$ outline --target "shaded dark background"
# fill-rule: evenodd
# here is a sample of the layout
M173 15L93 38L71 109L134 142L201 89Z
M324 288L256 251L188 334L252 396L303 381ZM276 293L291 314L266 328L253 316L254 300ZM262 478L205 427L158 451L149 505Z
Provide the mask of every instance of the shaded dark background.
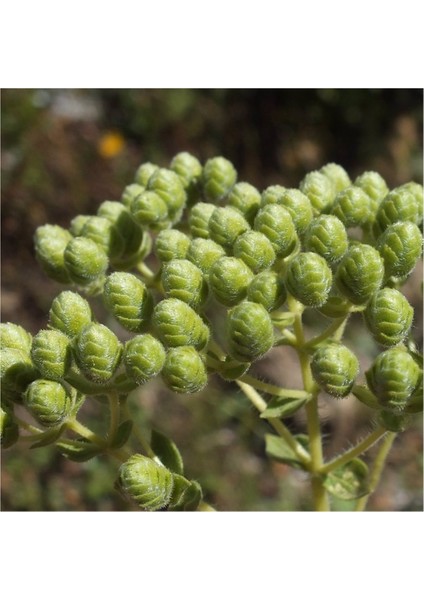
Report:
M332 160L344 166L353 178L364 170L378 170L391 188L412 179L422 184L423 157L422 152L423 90L406 89L242 90L11 90L2 90L2 321L18 322L34 333L44 326L51 301L62 288L45 277L34 260L32 238L36 226L49 222L67 227L77 213L93 213L104 199L118 199L140 163L148 160L166 167L175 153L187 149L203 161L214 155L224 155L234 163L241 179L262 188L277 183L295 188L306 173ZM200 480L211 502L223 510L309 510L306 480L288 468L269 461L264 454L263 436L267 429L235 387L213 380L206 392L185 398L169 393L156 380L132 396L131 405L141 428L157 427L175 439L184 456L189 476ZM111 488L117 467L100 458L81 465L66 461L52 448L29 452L22 444L3 453L2 510L126 510ZM384 480L369 504L371 510L422 510L422 421L418 418L411 429L399 437L390 456ZM351 399L336 402L324 397L322 406L327 452L331 454L349 446L368 427L370 413ZM257 364L257 372L284 385L300 385L293 372L293 357L279 348ZM378 351L358 321L347 332L350 344L357 348L364 369ZM416 269L405 291L416 307L415 338L422 343L421 294L421 269ZM85 403L84 416L96 428L102 427L103 413L95 403ZM289 422L293 430L305 429L301 416ZM340 511L351 508L347 503L338 503ZM311 332L316 325L311 316Z

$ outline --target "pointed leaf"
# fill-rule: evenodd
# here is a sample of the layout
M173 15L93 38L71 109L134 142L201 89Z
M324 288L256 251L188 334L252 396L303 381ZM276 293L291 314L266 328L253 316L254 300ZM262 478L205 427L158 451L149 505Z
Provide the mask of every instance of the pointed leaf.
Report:
M156 430L152 430L151 441L151 448L161 461L170 471L179 475L183 475L184 470L182 457L175 443L163 434Z
M127 442L132 430L133 424L133 420L126 420L121 423L118 427L113 438L110 442L109 447L114 449L121 448Z
M277 461L297 468L303 468L303 466L294 452L282 438L273 434L265 434L266 447L265 450L268 456ZM302 434L293 437L306 449L308 449L308 437Z
M60 437L66 426L67 425L63 424L62 425L49 429L40 435L39 441L36 442L29 447L32 449L43 447L52 444L57 441Z
M174 475L174 486L169 506L169 510L180 511L194 511L198 506L202 498L202 491L200 485L194 481L190 481L179 475Z
M63 455L70 460L76 462L84 462L89 460L102 453L103 449L96 445L89 442L86 442L74 440L66 440L68 441L59 442L58 446L61 450Z
M302 399L283 398L276 396L271 399L267 407L259 416L264 419L275 418L283 418L291 416L305 404L307 400L306 398Z
M368 466L361 460L356 458L348 463L330 473L325 477L324 486L329 493L343 500L351 500L359 498L370 493L368 481Z

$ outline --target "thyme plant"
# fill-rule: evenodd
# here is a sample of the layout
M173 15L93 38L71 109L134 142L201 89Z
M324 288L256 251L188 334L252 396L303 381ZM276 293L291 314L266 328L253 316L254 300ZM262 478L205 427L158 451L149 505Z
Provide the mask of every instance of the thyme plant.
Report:
M182 457L174 442L156 430L148 441L135 431L126 401L130 392L157 376L178 395L202 391L211 377L219 376L239 387L274 432L266 434L266 451L270 458L308 473L315 510L330 510L330 496L354 500L361 511L378 482L395 435L405 430L413 414L422 411L422 361L411 335L413 308L400 290L422 254L422 186L412 181L390 191L379 173L368 171L352 181L341 165L329 164L306 175L295 190L273 184L261 193L247 182L238 182L235 167L223 157L210 158L203 166L194 156L182 151L165 169L147 162L141 165L119 201L103 201L95 215L77 215L67 229L47 223L35 232L35 255L47 276L73 289L65 289L52 302L46 327L33 336L16 323L1 324L2 445L6 449L20 440L36 448L51 444L72 461L87 461L102 454L119 460L115 486L124 497L144 510L214 510L203 497L201 485L185 472ZM371 409L371 432L346 452L324 461L318 398L321 391L340 400L351 394ZM249 368L275 346L290 345L297 354L304 389L288 389L254 378ZM342 341L351 314L359 311L380 353L361 377L357 354ZM91 431L80 419L81 406L92 399L108 404L109 426L107 432ZM107 310L120 326L113 331L95 319L88 297L101 296ZM307 340L303 324L303 313L312 310L322 317L322 332ZM301 410L306 411L306 432L293 435L284 420ZM380 447L370 468L360 457L378 441ZM225 316L225 337L213 317L218 308ZM143 447L143 454L132 451L133 435ZM123 342L114 331L127 332Z

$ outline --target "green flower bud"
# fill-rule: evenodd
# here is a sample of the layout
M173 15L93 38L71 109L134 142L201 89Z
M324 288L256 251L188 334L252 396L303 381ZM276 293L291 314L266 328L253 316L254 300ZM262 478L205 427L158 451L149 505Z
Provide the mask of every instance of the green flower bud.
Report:
M30 353L32 338L31 334L22 327L13 323L8 322L6 323L0 323L0 349L7 348L14 348L20 350L26 354Z
M53 427L59 425L69 416L72 406L72 401L65 388L61 383L44 379L38 379L29 385L24 396L24 403L26 408L37 421L42 425L46 427Z
M148 511L155 511L165 508L169 503L174 485L172 473L162 465L152 459L138 454L134 454L120 467L117 483L117 488L130 500L136 502L139 507Z
M155 243L155 248L157 256L163 263L175 259L183 259L186 257L191 240L186 234L176 229L168 229L160 232L157 237Z
M402 293L395 289L387 288L383 288L372 297L363 314L367 326L377 343L387 346L392 346L402 342L408 333L412 324L414 312L412 307Z
M248 287L254 275L241 259L230 257L222 257L215 262L211 269L209 279L210 288L218 301L225 306L233 306L242 300L246 295Z
M134 198L131 208L131 211L134 218L141 226L153 229L162 229L166 227L168 223L168 209L164 200L156 193L152 191L147 191Z
M103 292L103 297L105 304L108 309L122 326L129 331L134 332L139 332L144 330L146 326L150 321L153 307L153 300L151 295L146 286L139 278L132 274L124 272L115 272L108 276L105 282Z
M391 277L403 278L407 277L414 268L422 252L422 236L420 230L414 223L408 222L397 222L387 228L377 241L377 247L384 262L386 280Z
M190 231L193 237L209 238L209 221L212 214L215 210L216 206L212 204L203 202L198 202L191 208L188 219Z
M283 277L272 271L263 271L254 277L254 278L249 285L247 292L247 299L252 302L260 304L268 311L272 311L278 309L286 301L287 295L287 291L285 286Z
M300 235L304 232L310 223L313 217L313 210L309 198L299 190L295 189L286 189L278 203L287 210L292 218L296 230Z
M271 266L275 260L275 253L272 244L264 234L256 231L248 231L238 237L234 245L233 250L234 256L242 260L252 271L257 272L261 271Z
M65 377L72 363L72 357L70 339L62 332L55 330L40 330L33 340L31 354L32 361L43 377L47 379L59 380Z
M312 171L306 175L299 185L299 188L309 199L316 215L329 209L332 205L335 194L335 188L330 178L318 171Z
M178 218L187 201L187 197L181 178L173 171L167 169L159 168L151 176L147 184L147 190L156 193L164 202L167 208L170 217L175 223L176 216Z
M377 290L381 287L384 273L384 269L383 262L377 250L368 245L359 243L352 244L338 266L336 274L336 284L342 294L355 305L359 305L366 304Z
M141 186L146 187L148 182L150 178L153 174L159 167L151 162L147 162L140 165L137 170L135 174L134 181L137 184Z
M305 250L314 252L324 257L329 264L333 264L339 261L347 251L348 247L348 236L344 225L336 216L330 215L320 215L312 221L305 233L304 240L304 246Z
M125 187L121 197L121 202L127 209L131 210L132 203L136 197L146 191L145 186L137 184L136 182Z
M258 190L250 184L245 182L239 182L234 185L228 196L228 206L229 206L239 211L250 225L252 225L255 217L260 205L261 200L261 196Z
M6 449L12 446L19 438L19 427L15 420L12 412L4 410L2 406L0 409L0 434L1 444L2 448Z
M333 396L341 398L347 396L350 392L352 388L359 371L359 363L356 357L346 346L336 343L329 343L318 348L314 354L311 363L311 369L315 380L325 392Z
M183 346L193 346L198 349L202 349L207 344L209 337L209 329L198 314L189 306L181 300L174 298L168 298L158 303L154 308L152 320L161 341L168 347Z
M262 192L261 197L261 209L269 204L280 204L284 195L287 190L288 189L280 185L273 185L268 187Z
M206 277L209 274L212 267L219 258L225 256L225 252L223 248L215 242L209 239L205 239L200 237L192 240L189 247L186 258L189 260L201 270Z
M191 346L179 346L168 350L164 366L161 375L166 385L174 392L184 394L197 392L204 388L207 383L207 372L202 359L198 352Z
M210 202L215 203L224 198L235 184L237 180L237 172L231 162L222 157L215 157L208 160L204 167L202 175L202 183L203 193L206 199Z
M77 293L70 291L62 291L53 301L49 313L49 319L48 324L49 328L58 330L64 333L71 338L79 334L83 328L90 324L92 320L92 312L89 303Z
M2 396L2 400L21 403L21 395L25 390L28 384L35 380L39 375L38 371L34 367L28 354L15 348L4 348L0 354L0 375Z
M245 232L249 230L250 226L240 212L230 207L217 207L212 214L208 223L210 238L224 248L224 249L231 250L237 238Z
M332 284L332 273L327 263L323 257L313 252L298 253L289 263L286 278L286 285L289 292L292 296L306 306L313 307L319 307L326 303Z
M242 362L249 362L254 361L260 358L272 348L274 339L273 327L271 319L266 309L260 304L248 301L243 301L228 312L226 325L229 350L229 354L235 359Z
M112 259L118 257L122 254L124 247L124 240L112 223L107 218L96 216L94 216L87 220L81 232L81 236L85 237L92 240L101 247L111 260Z
M186 192L189 204L195 203L198 199L200 194L200 183L202 172L202 166L199 160L194 156L187 152L180 152L171 160L170 169L176 173L181 179Z
M367 171L358 176L355 180L354 185L361 188L369 197L371 200L371 212L374 218L380 203L389 192L389 188L383 178L377 172L371 171Z
M87 221L91 218L91 215L77 215L76 217L71 220L69 230L72 235L76 237L81 235L82 230Z
M276 204L268 204L259 210L255 219L254 226L255 230L260 232L266 236L272 244L276 255L279 258L287 257L292 253L298 240L293 221L288 210Z
M410 416L406 414L397 414L392 412L391 410L384 409L379 412L378 419L379 424L384 427L389 431L396 432L401 432L405 431L408 426L410 422Z
M158 375L162 369L165 362L166 353L162 344L150 334L137 335L126 343L123 360L127 375L138 384L143 384Z
M166 296L177 298L185 302L194 308L197 308L205 302L208 292L208 288L203 276L202 271L191 262L185 259L175 259L168 262L163 266L161 279Z
M405 407L417 384L420 374L420 370L417 364L409 353L401 348L391 348L378 355L370 369L365 373L368 385L371 390L377 397L381 406L394 412L401 412Z
M132 257L140 254L141 249L147 246L147 250L144 255L150 250L149 244L150 240L148 234L137 224L129 210L119 202L104 201L99 207L97 212L98 216L108 219L113 225L117 233L123 241L123 248L121 252L123 259Z
M76 283L82 285L88 284L106 273L108 266L108 257L102 248L92 240L84 237L76 237L71 240L65 248L64 257L65 266L72 280Z
M342 223L347 227L359 226L371 220L371 201L369 197L360 187L350 186L337 194L331 210L332 214L339 218Z
M72 236L70 232L57 225L50 225L48 224L37 228L34 237L36 258L45 273L52 279L61 283L70 283L70 277L65 266L64 253L68 243L72 240Z
M103 383L110 380L117 368L120 362L122 351L122 345L116 336L112 331L102 324L92 323L82 330L76 339L75 350L75 356L77 364L86 377L94 382Z
M374 233L377 238L385 229L398 221L406 221L420 225L422 218L422 206L417 202L414 194L408 188L397 188L388 193L381 202L378 209L374 226Z
M333 163L328 163L321 168L319 172L326 176L333 184L335 192L338 193L346 188L351 185L351 181L349 176L343 167L337 164Z
M416 224L421 225L423 213L423 186L420 184L412 181L402 185L396 189L402 190L406 190L414 196L416 204L418 208L418 218L419 222Z

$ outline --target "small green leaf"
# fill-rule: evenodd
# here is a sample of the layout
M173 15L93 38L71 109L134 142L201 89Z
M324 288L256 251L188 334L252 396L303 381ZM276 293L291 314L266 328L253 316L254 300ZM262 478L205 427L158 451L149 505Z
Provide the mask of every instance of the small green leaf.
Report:
M194 481L190 481L179 475L174 475L174 486L169 506L170 509L176 511L192 511L196 510L202 498L202 491L200 485Z
M368 466L361 460L356 458L341 467L336 469L325 477L324 486L330 494L343 500L351 500L359 498L370 493L368 482Z
M227 357L225 361L221 363L219 373L224 380L231 381L235 380L243 376L249 368L251 363L247 362L240 362Z
M282 438L276 435L270 434L266 434L265 437L266 446L265 450L268 456L278 462L289 465L296 468L303 468L303 466L299 459L294 452ZM301 434L294 436L296 441L302 445L306 449L308 449L308 436Z
M152 430L151 441L151 446L154 452L165 466L174 473L181 475L184 473L183 460L179 451L175 443L163 434L156 430Z
M52 444L57 441L60 437L66 426L66 424L62 424L62 425L49 429L42 434L40 434L40 439L29 447L32 449L43 447Z
M264 419L275 418L283 418L288 417L292 415L306 403L307 399L304 398L302 399L282 398L275 395L268 404L267 408L259 416Z
M57 444L61 450L63 455L70 460L76 462L85 462L93 458L101 453L103 449L93 443L76 440L67 440Z
M109 447L115 449L120 448L125 445L131 433L133 425L133 420L126 420L121 423L118 427L113 438L110 442Z

